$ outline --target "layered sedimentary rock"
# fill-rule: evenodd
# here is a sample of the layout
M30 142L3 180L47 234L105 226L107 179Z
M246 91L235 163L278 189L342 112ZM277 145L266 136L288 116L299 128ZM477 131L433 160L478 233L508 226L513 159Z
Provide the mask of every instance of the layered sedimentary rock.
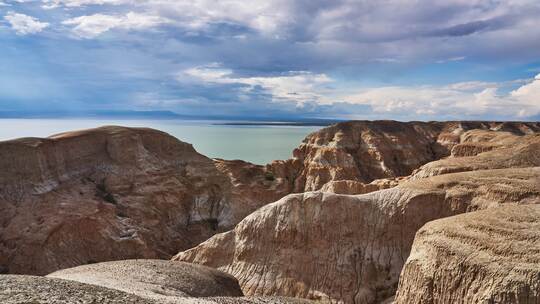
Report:
M381 179L375 180L368 184L353 180L341 180L331 181L325 184L319 191L325 192L329 192L339 194L348 194L352 195L359 194L364 194L380 190L385 189L391 188L397 186L401 182L405 180L400 178L396 178L392 179Z
M195 248L178 254L174 260L193 262L215 267L237 277L244 292L249 295L281 295L355 303L376 303L391 296L395 290L402 267L408 256L416 231L429 221L469 211L497 206L507 203L540 203L540 168L526 168L477 171L443 175L430 178L406 182L394 188L355 196L316 192L289 195L277 202L263 207L244 219L232 231L215 236Z
M276 176L267 167L253 164L239 160L229 160L215 159L214 161L217 169L230 180L230 195L226 209L222 210L220 217L220 224L225 228L232 228L245 217L260 207L267 204L278 200L291 192L291 188L288 181L285 178Z
M462 156L468 153L476 153L490 149L489 144L483 146L477 145L468 149L464 145L488 140L463 134L470 130L490 130L497 134L501 133L520 136L540 132L540 123L534 122L527 123L523 122L407 122L385 121L351 121L337 124L310 134L294 152L294 158L286 161L278 161L269 165L269 169L277 177L281 177L289 181L291 192L299 192L319 190L326 184L333 181L350 180L367 184L376 179L396 178L410 175L414 170L427 163L449 156L456 145L454 152L456 156ZM497 138L491 144L496 145Z
M167 258L179 249L192 247L212 235L218 227L222 210L226 208L228 192L228 178L217 170L212 160L196 152L191 145L181 142L169 135L155 130L105 127L97 129L62 134L45 139L29 138L0 143L0 207L0 273L46 274L55 270L93 262L134 258Z
M506 206L457 216L428 223L417 233L412 250L402 274L396 299L397 304L420 303L449 304L460 303L540 303L540 205L522 205L520 206Z
M461 142L453 147L451 156L447 158L432 162L425 165L420 168L413 174L412 178L422 178L449 173L489 169L532 167L540 165L540 134L531 134L522 136L518 136L507 132L500 132L480 130L473 130L463 134Z
M506 170L483 174L471 172L447 181L432 177L410 183L404 177L425 163L449 156L442 168L451 168L474 164L470 169L429 169L429 163L415 174L416 179L449 172L496 168L538 166L538 136L532 133L540 131L540 123L424 122L358 121L338 124L310 135L294 153L294 158L259 166L240 161L211 160L197 153L192 146L156 130L110 127L62 134L45 139L30 138L0 143L0 273L46 274L55 270L96 262L135 258L168 258L178 252L195 246L214 234L232 228L249 213L290 193L317 190L348 194L357 194L397 187L358 197L312 194L291 196L281 201L277 219L257 212L232 232L218 236L185 256L187 260L200 259L240 275L242 287L251 294L275 294L341 299L371 299L385 297L395 287L397 275L406 257L415 231L428 220L509 202L534 202L538 191L531 176L537 175L537 169ZM303 241L308 231L317 231L325 248L333 248L336 240L344 239L347 254L361 250L361 261L362 275L366 274L366 256L378 255L375 269L384 273L375 279L362 278L359 289L345 284L343 288L327 285L328 279L313 269L308 272L317 282L301 277L297 269L275 267L275 286L271 286L265 275L272 275L258 259L258 250L272 251L274 247L259 245L259 241L273 241L280 252L294 252L301 255L315 242L291 244L291 234ZM307 252L298 264L314 265L325 258L339 265L326 271L333 273L342 266L342 258L321 249L320 258ZM223 256L205 257L207 245L212 243L225 248ZM331 231L340 221L357 229L345 235ZM259 225L252 221L259 221L270 235L260 236L250 231ZM228 256L238 247L238 252L254 249L249 255ZM310 209L319 205L330 210L320 214ZM219 239L236 235L233 242L223 243ZM370 239L378 233L383 235L380 244ZM312 229L307 230L292 223L298 220ZM379 229L379 216L390 231ZM245 276L258 272L251 281L264 283L249 283ZM429 208L411 208L424 201ZM358 276L354 270L342 279ZM368 231L358 238L355 231ZM408 220L401 231L402 219ZM364 219L359 224L353 217ZM405 234L397 240L397 232ZM281 253L285 261L289 254Z

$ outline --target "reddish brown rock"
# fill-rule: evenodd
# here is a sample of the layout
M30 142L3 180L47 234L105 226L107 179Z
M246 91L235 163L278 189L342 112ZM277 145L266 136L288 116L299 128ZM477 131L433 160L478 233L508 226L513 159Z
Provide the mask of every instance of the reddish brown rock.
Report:
M276 177L273 172L268 167L253 164L239 160L229 160L215 159L214 161L217 169L230 179L230 195L229 202L226 209L222 211L220 224L224 227L231 228L248 215L262 206L278 200L291 192L291 188L287 179L280 177Z
M515 138L528 134L540 132L540 123L529 122L414 122L379 121L351 121L337 124L310 134L294 152L294 159L272 163L270 167L276 177L281 177L289 181L292 192L299 192L319 190L328 182L350 180L366 184L378 179L391 179L407 176L424 164L449 156L453 148L456 156L463 156L467 154L477 154L491 149L488 143L483 146L478 143L471 148L472 142L485 142L492 140L491 145L495 146L502 137L490 138L480 138L473 133L465 134L470 130L491 130L498 134L510 134Z
M169 135L155 130L105 127L98 129L61 134L47 139L30 138L0 143L0 207L0 268L9 273L45 274L58 269L101 261L135 258L167 258L179 249L192 247L215 233L220 220L220 215L228 200L228 179L215 168L213 161L197 153L191 145L181 142Z

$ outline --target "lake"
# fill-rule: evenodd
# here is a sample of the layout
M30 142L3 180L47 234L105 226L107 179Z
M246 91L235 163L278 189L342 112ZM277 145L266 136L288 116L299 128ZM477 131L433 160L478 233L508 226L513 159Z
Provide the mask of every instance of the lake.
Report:
M44 137L63 132L97 127L107 125L117 125L133 127L147 127L164 131L185 142L191 143L197 151L211 158L240 159L258 164L265 164L277 159L287 159L291 157L293 149L300 145L305 136L321 128L312 126L279 126L257 125L217 125L223 121L146 120L68 119L0 119L0 141L23 137Z

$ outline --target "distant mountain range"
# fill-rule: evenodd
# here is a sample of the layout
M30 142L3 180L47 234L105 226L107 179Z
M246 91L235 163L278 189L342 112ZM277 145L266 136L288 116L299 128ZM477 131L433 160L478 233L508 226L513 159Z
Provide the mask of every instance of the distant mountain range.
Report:
M169 111L135 111L131 110L123 111L110 111L96 110L94 111L0 111L0 119L54 119L73 118L96 119L151 119L156 120L160 119L197 120L210 120L223 121L222 125L287 125L310 126L326 126L342 121L333 119L307 118L283 117L271 117L261 116L257 117L251 116L200 116L184 115Z

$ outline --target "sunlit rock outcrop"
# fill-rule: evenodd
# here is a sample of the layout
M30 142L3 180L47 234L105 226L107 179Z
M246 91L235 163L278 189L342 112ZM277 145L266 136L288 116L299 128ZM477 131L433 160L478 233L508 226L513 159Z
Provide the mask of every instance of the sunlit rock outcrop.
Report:
M175 260L198 263L218 268L237 277L244 292L249 295L280 295L352 303L376 303L390 297L396 289L400 272L409 254L415 234L419 228L429 221L470 211L500 206L507 203L540 203L539 168L488 170L444 175L407 182L393 188L355 196L316 192L289 195L275 203L264 206L240 222L232 231L217 235L198 246L175 256Z
M403 270L396 299L397 304L420 303L450 304L457 303L536 303L540 301L540 205L513 205L485 210L434 221L427 224L417 233L411 253Z

